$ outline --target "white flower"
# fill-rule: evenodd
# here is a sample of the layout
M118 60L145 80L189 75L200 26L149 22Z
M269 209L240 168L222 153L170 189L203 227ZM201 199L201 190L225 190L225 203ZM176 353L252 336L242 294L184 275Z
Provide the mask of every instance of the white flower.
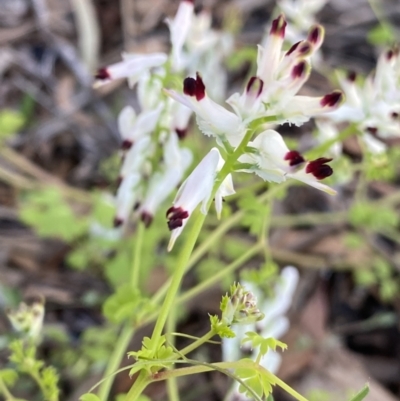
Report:
M150 134L155 128L158 122L161 113L163 109L163 105L159 103L158 107L153 110L142 111L138 116L135 111L130 105L123 108L118 117L118 125L122 140L122 149L129 149L132 145L134 143L140 139Z
M206 89L201 76L197 73L196 79L189 77L184 80L183 95L171 90L164 90L170 97L186 106L195 112L200 130L207 136L213 136L217 138L217 142L222 145L226 140L233 146L238 146L245 132L245 127L239 117L213 101L207 96Z
M324 143L338 138L339 133L335 125L331 123L327 120L317 119L315 121L318 131L317 136L319 143ZM337 141L331 145L328 151L331 156L335 158L339 157L342 153L342 144L338 141Z
M181 186L173 202L173 206L167 210L168 226L171 231L171 238L167 250L171 250L176 240L181 233L187 222L189 217L201 202L201 212L204 214L208 213L206 207L212 192L217 173L224 164L221 154L217 148L213 148L201 161ZM217 213L221 213L222 202L222 198L234 193L231 176L229 175L222 183L215 195L215 201Z
M114 219L114 227L118 227L122 225L127 222L130 215L135 204L140 198L140 184L142 178L140 174L135 172L136 173L131 173L124 178L122 180L117 191L116 198L116 215Z
M120 179L123 179L129 175L133 173L139 173L147 157L151 150L151 139L152 138L148 137L141 138L129 148L124 157L120 171Z
M192 154L190 150L186 148L179 148L177 135L173 132L172 132L164 146L164 158L163 156L164 165L162 170L153 174L143 202L140 208L142 222L143 220L148 227L151 222L156 211L161 203L165 200L181 181L184 173L190 165L192 161Z
M291 23L287 32L287 38L292 44L300 39L302 34L308 30L311 25L315 24L315 14L321 10L327 2L327 0L279 0L277 3L278 7L286 14Z
M299 152L289 150L280 134L273 130L267 130L257 136L254 141L249 143L249 147L252 147L255 151L246 153L239 158L239 162L246 164L248 167L241 170L249 173L253 172L265 180L280 183L286 181L286 178L292 178L303 182L327 193L333 195L337 193L334 190L319 181L331 175L333 171L327 164L332 159L322 158L307 162Z
M147 69L140 77L138 81L137 90L137 94L141 110L143 111L156 109L160 103L163 103L163 99L159 96L162 92L163 85L162 78L164 78L166 72L164 66L159 68L155 68L151 75Z
M96 80L93 86L98 87L108 83L115 79L128 78L129 87L132 88L141 76L145 72L152 68L162 66L167 60L167 55L163 53L139 54L135 54L123 53L122 55L123 61L116 63L104 68L99 69L95 77Z
M172 46L172 65L175 70L180 71L184 66L184 61L182 53L183 48L185 41L190 29L192 21L194 9L194 2L191 0L181 0L176 16L173 20L168 18L167 17L166 21L169 27Z
M184 82L183 95L171 90L166 91L169 96L190 108L195 112L200 130L206 135L216 137L219 145L223 146L226 140L233 147L238 146L248 126L253 120L270 117L271 125L289 123L300 125L307 121L313 116L329 112L338 108L343 98L341 91L335 91L322 97L296 96L310 75L310 57L321 45L324 34L323 28L318 25L311 28L307 40L296 43L286 52L282 52L286 23L285 18L281 15L273 21L269 36L264 46L259 46L257 62L257 76L251 77L242 95L235 93L227 101L232 107L235 113L229 111L213 101L207 96L205 84L199 74L194 78L186 78Z
M169 114L171 118L170 129L176 133L180 139L185 138L187 133L190 118L193 112L191 109L181 103L173 101L174 100L170 99L171 105Z
M381 139L396 137L400 137L400 92L399 88L400 82L400 58L398 53L390 50L383 53L378 60L376 71L372 73L361 83L354 72L351 72L345 76L339 74L339 81L346 95L346 100L341 108L326 115L326 117L335 122L350 122L355 124L362 133L361 137L365 144L372 153L380 153L386 150L386 146Z

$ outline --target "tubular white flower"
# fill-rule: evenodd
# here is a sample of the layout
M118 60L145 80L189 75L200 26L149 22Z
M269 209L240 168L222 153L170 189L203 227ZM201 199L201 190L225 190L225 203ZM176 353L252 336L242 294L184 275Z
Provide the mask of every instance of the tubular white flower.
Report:
M184 66L184 62L182 52L183 47L191 26L192 18L193 18L194 6L193 1L189 0L181 0L177 13L174 20L167 18L166 21L169 27L172 46L172 65L175 70L181 70Z
M268 87L276 77L276 74L281 56L281 51L284 40L285 34L286 22L284 17L282 14L273 21L269 34L263 44L258 46L257 67L257 76L263 80L265 87Z
M129 149L135 142L149 134L154 130L158 122L161 113L163 109L163 105L159 104L157 108L153 110L144 111L137 116L132 106L127 106L123 108L118 117L118 126L123 141L122 146L123 149Z
M128 220L129 216L132 211L133 207L137 201L140 197L140 189L141 175L138 173L132 173L122 179L121 183L117 191L116 198L116 215L114 219L114 226L118 227L124 224Z
M132 88L139 79L142 74L154 67L158 67L164 64L167 60L167 55L163 53L139 54L135 54L123 53L122 55L123 61L116 63L104 68L99 69L95 77L94 87L98 87L108 83L115 79L128 78L129 87Z
M198 125L200 129L205 135L216 137L217 141L221 146L226 139L232 146L238 146L245 132L245 126L239 117L213 101L208 97L205 90L205 86L199 74L197 74L196 79L188 77L184 81L184 93L180 94L172 90L164 90L170 97L188 107L196 113Z
M181 186L173 202L173 206L167 210L168 226L171 231L171 236L168 248L170 252L176 240L181 233L187 222L189 217L201 202L201 213L206 214L207 212L206 207L211 195L217 173L223 162L221 163L222 156L217 148L212 148L208 154L201 161ZM218 205L223 195L231 193L231 179L228 175L221 186L224 185L223 189L220 188L218 195L216 195L216 204Z
M290 102L288 102L279 122L280 123L288 122L296 125L300 125L307 121L312 117L327 113L337 109L344 99L343 95L341 91L335 91L331 93L319 98L304 96L296 96L292 98Z
M245 168L241 170L249 173L253 172L265 180L280 183L284 181L288 178L296 179L325 192L332 195L337 194L334 190L319 181L331 175L333 171L327 163L332 159L322 158L306 162L300 153L296 151L290 151L279 133L273 130L267 130L257 136L254 141L250 142L249 146L255 149L252 153L247 153L239 158L239 162L253 165L249 168Z
M140 170L151 149L151 139L148 137L143 137L138 140L126 153L124 157L122 165L120 171L120 179L122 180L126 177L133 173L137 173L141 171Z
M187 132L190 118L193 112L191 109L181 103L173 101L174 100L170 99L172 103L170 110L171 120L170 129L175 132L181 140L186 137Z
M143 73L138 80L137 93L138 98L141 110L143 111L156 109L162 100L160 99L160 95L162 91L163 85L162 79L165 75L165 70L164 66L159 68L155 68L151 75L148 70Z
M155 173L152 177L145 197L140 209L142 222L143 220L147 226L150 224L156 211L161 203L165 200L181 181L184 173L190 165L192 161L192 154L190 150L186 148L179 148L178 139L177 135L173 132L171 132L167 141L164 146L164 156L163 158L165 166L160 172Z

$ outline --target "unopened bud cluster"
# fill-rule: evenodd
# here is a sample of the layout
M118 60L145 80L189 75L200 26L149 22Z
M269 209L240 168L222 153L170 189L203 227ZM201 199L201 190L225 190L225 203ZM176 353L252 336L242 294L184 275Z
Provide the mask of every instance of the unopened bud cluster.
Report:
M18 332L25 335L30 338L37 339L41 333L43 322L45 310L44 305L44 299L34 301L30 304L23 302L20 303L18 308L14 310L8 310L7 315L14 329Z
M264 319L264 314L257 308L257 299L254 295L239 284L234 284L231 288L231 294L224 297L221 308L222 310L222 322L226 323L229 326L236 324L248 324Z

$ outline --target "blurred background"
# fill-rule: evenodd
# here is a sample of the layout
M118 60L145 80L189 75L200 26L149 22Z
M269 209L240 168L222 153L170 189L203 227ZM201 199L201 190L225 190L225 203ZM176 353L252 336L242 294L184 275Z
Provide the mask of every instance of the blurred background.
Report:
M16 306L20 300L39 295L47 299L43 339L39 349L40 357L57 368L60 374L61 400L75 401L99 379L115 343L118 326L108 324L102 313L102 303L118 284L118 275L124 268L128 256L116 257L117 249L100 256L101 244L87 240L91 218L111 220L113 212L103 200L102 190L114 193L119 164L117 154L120 138L117 126L117 114L127 104L137 105L135 94L121 79L94 90L92 77L98 68L120 61L122 51L145 53L169 50L169 32L164 19L175 14L179 1L165 0L0 0L0 367L8 366L8 344L13 335L5 313L6 308ZM290 313L291 327L284 340L290 348L284 355L279 375L312 401L345 400L351 389L359 389L368 381L371 385L370 401L392 401L400 398L400 236L398 224L390 238L374 231L363 231L355 238L351 223L335 218L352 199L353 188L351 183L342 190L341 199L327 203L325 197L308 188L291 188L285 198L276 205L278 219L272 232L270 245L274 259L279 265L294 264L300 269L301 278ZM400 0L329 0L316 16L327 32L322 52L326 66L367 74L374 68L380 51L400 37ZM260 43L276 5L274 1L262 0L197 1L195 7L211 9L214 29L231 28L235 33L235 49L242 49ZM178 329L196 336L203 334L208 326L208 313L217 313L222 289L216 287L187 304ZM229 387L228 380L219 373L190 377L181 381L182 400L222 400ZM372 180L368 190L371 199L399 196L399 166L395 166L396 174L390 181ZM228 94L240 89L252 65L250 61L233 62L233 56L228 68ZM333 84L319 72L314 72L306 88L312 93L327 93ZM151 293L166 279L165 265L154 265L145 288ZM15 393L30 400L39 399L31 383L27 380L20 383ZM128 390L131 382L126 374L117 377L110 399ZM302 214L334 212L333 218L324 224L313 225L313 219L301 219ZM343 147L352 160L360 160L361 151L350 137ZM164 385L158 384L147 390L152 400L167 399ZM287 136L307 134L315 127L310 123L298 129L285 128ZM219 347L206 346L203 357L214 361L221 357ZM138 349L140 337L150 331L145 327L132 341L129 349ZM277 391L275 401L289 400L288 396ZM190 273L186 285L196 282L196 273ZM371 268L371 260L383 261Z

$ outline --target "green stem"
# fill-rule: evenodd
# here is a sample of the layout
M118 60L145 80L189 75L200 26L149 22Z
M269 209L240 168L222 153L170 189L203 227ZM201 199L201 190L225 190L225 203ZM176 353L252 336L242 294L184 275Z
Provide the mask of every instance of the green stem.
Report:
M173 370L161 372L155 377L150 380L153 381L158 381L165 380L172 376L178 377L201 373L214 370L225 370L230 369L234 370L247 367L251 369L261 370L269 376L270 382L276 384L299 401L308 401L308 400L272 373L254 362L240 361L236 361L234 362L222 362L210 364L204 364L181 368Z
M150 382L147 374L145 370L140 371L140 372L133 385L127 394L125 398L125 401L134 401L138 400L143 391L147 386Z
M176 309L172 308L167 321L167 330L168 334L167 336L167 340L171 346L175 347L175 336L171 334L175 331L176 327ZM168 401L179 401L179 391L176 377L172 377L167 380L167 385Z
M137 228L137 232L135 238L135 245L133 249L132 261L131 272L131 287L134 289L138 288L140 273L141 256L142 250L144 233L145 229L144 223L139 222Z
M0 393L2 393L4 395L5 399L5 401L16 401L16 400L12 394L11 394L1 377L0 378Z
M109 360L103 377L107 377L106 378L99 387L98 395L101 400L107 400L114 380L113 372L117 370L125 353L130 341L134 334L135 329L131 322L127 322L123 326L121 330L112 354ZM142 252L143 240L145 229L143 222L138 222L137 232L135 238L135 243L133 250L130 281L132 289L138 288L140 273L141 256Z
M200 338L195 341L191 344L179 351L180 354L185 355L186 355L205 343L209 340L216 334L214 331L215 330L211 330L208 332Z
M186 267L206 217L206 214L198 213L195 221L189 233L188 238L179 255L173 277L160 310L151 338L153 344L158 344L170 311L176 300L176 296L179 290L182 279L186 271ZM240 144L233 153L229 156L224 165L217 175L211 195L206 208L208 210L215 195L220 185L233 168L234 164L244 151L254 132L248 130L244 136ZM132 392L136 396L140 394L139 390L140 383L135 382L128 394ZM136 398L131 398L127 397L127 401L133 400Z
M175 270L163 304L160 311L153 331L152 338L154 344L158 343L160 338L169 313L174 303L176 295L178 291L184 274L186 270L186 266L204 222L206 215L199 212L188 236L188 240L184 245L179 256Z
M152 335L153 343L158 343L169 312L175 301L176 295L178 291L190 257L205 220L206 215L199 213L186 242L183 247L178 259L176 268L169 287ZM252 131L248 130L245 135L240 144L236 149L233 154L230 155L222 168L217 175L211 196L208 202L206 209L208 211L214 196L221 184L233 168L234 164L244 151L253 133Z
M241 256L226 267L215 274L211 276L206 280L200 283L183 294L177 298L176 304L185 304L188 300L192 299L210 287L214 285L224 277L237 269L254 256L262 249L263 245L262 243L258 243L253 246Z
M106 378L101 384L99 388L98 395L101 400L104 401L108 400L108 398L114 378L113 374L118 368L125 353L131 339L134 333L134 328L131 323L126 323L122 328L118 338L116 342L116 345L110 358L103 376Z

